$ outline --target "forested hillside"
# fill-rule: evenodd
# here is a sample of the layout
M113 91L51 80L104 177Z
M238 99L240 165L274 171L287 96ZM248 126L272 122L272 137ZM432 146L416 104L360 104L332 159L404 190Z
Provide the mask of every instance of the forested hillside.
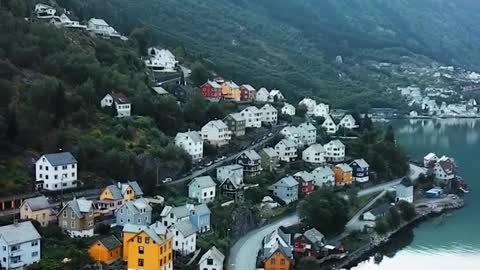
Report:
M479 20L480 3L473 1L424 0L365 1L361 0L284 0L280 1L250 0L143 0L137 1L115 0L60 0L64 5L74 10L83 17L100 16L107 18L126 33L136 26L144 26L153 32L156 42L172 48L186 49L189 57L202 60L215 70L238 81L248 81L255 85L281 88L291 97L298 97L305 94L319 97L341 107L357 106L360 99L369 106L399 106L398 97L383 94L385 89L400 82L378 73L361 64L364 60L393 61L407 61L403 56L416 57L420 54L441 62L465 65L476 68L480 58L479 47L480 31L476 25ZM336 55L342 55L346 64L338 65L333 63Z

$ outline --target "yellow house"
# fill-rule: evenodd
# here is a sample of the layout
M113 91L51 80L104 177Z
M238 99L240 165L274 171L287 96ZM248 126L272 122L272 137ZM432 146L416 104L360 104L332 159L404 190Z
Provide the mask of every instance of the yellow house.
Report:
M89 249L89 255L94 261L98 261L104 263L109 264L115 261L120 258L121 258L122 254L122 244L116 237L112 235L113 236L108 236L97 241L92 244Z
M352 183L352 168L348 165L344 163L340 163L342 164L338 164L334 167L335 177L335 181L337 185L348 185Z
M134 200L143 196L143 192L139 185L136 181L128 181L130 182L122 183L118 182L118 183L114 185L110 185L105 188L100 195L100 200L96 203L96 207L99 211L104 212L109 211L113 211L117 209L124 203L128 201Z
M241 92L240 88L235 82L231 81L226 81L221 84L222 88L222 94L224 98L229 100L240 101L241 99Z
M123 258L128 264L127 270L173 270L173 259L172 238L167 236L166 232L161 232L155 229L144 226L126 224L123 229Z
M20 207L20 218L23 220L35 220L39 222L42 227L46 226L51 222L56 221L56 214L50 205L47 198L43 195L41 196L27 199L23 201Z

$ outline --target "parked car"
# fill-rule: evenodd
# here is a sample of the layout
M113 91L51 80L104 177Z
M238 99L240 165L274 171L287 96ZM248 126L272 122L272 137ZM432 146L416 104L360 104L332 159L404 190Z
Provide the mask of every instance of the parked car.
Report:
M209 161L209 162L205 164L205 167L207 167L211 166L214 162L213 161Z
M162 180L162 184L163 182L164 184L172 182L174 180L171 178L164 178L166 179Z
M266 136L270 137L273 136L273 133L270 133Z

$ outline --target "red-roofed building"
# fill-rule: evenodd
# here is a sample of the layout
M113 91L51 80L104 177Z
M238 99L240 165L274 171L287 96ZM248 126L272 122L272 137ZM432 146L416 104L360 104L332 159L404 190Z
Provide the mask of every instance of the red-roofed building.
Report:
M202 95L206 98L213 99L221 99L222 97L222 86L218 83L215 81L210 81L211 80L208 81L200 87Z

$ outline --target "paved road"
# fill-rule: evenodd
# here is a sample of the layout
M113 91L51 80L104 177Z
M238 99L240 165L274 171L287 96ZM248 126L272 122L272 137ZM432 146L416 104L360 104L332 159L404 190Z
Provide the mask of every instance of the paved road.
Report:
M296 224L300 222L299 218L297 214L291 214L293 215L286 216L275 222L250 232L235 243L235 245L231 248L230 252L230 256L228 257L226 270L256 270L256 259L262 243L263 238L268 234L275 230L281 226L290 226Z
M360 219L361 215L366 211L378 200L384 196L387 192L388 191L384 190L379 194L366 205L355 214L347 223L345 227L346 231L350 231L359 230L363 229L365 224L370 224L373 222L369 222L361 221Z

